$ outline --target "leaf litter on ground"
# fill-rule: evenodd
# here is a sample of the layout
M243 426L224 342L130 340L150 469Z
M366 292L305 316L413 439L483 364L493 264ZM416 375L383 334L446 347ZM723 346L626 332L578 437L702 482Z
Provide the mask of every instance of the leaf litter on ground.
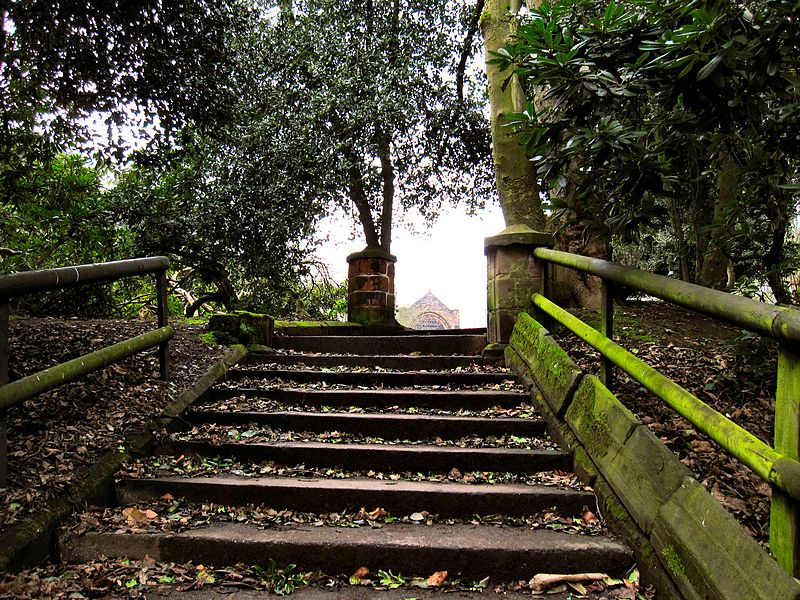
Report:
M31 399L8 410L9 485L0 491L0 531L4 531L28 515L44 507L47 501L62 493L78 474L91 465L102 455L124 443L127 435L138 432L152 418L159 415L180 390L190 387L206 369L227 350L223 347L210 348L198 339L204 326L173 323L176 333L170 344L172 379L170 383L160 382L158 359L155 350L132 357L82 379ZM32 318L11 320L9 369L12 381L155 328L155 323L147 320L74 320Z
M335 479L360 478L394 481L425 481L455 484L506 484L511 483L546 486L591 491L590 487L579 481L574 473L555 470L520 474L504 472L476 471L460 471L454 468L448 472L430 471L422 472L418 471L388 472L377 470L347 470L336 467L316 467L303 464L288 465L272 461L244 462L221 456L213 457L159 455L141 459L135 459L123 466L119 476L128 478L183 477L202 477L224 475L243 477L311 477Z

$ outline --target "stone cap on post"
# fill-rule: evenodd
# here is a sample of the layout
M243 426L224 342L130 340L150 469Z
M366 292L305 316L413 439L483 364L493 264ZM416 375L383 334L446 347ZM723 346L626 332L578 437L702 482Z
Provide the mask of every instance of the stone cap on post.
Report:
M363 250L352 253L346 257L347 264L359 259L370 258L376 258L388 261L395 264L397 260L396 256L389 253L378 247L372 246L366 246Z
M516 225L511 225L498 234L488 237L484 239L484 253L487 254L490 248L500 246L521 245L535 247L554 247L554 238L550 233L538 232L523 224Z

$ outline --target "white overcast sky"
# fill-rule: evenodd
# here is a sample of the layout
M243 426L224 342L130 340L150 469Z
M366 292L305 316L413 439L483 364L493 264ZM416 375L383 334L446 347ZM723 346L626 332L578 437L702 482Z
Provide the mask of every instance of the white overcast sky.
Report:
M392 253L397 257L395 286L397 307L411 304L430 290L449 308L460 310L461 328L486 327L486 259L483 252L484 238L499 233L505 227L500 208L495 205L489 205L474 216L467 215L465 206L445 207L436 223L429 230L420 224L414 233L398 227L393 230ZM351 239L352 223L342 215L324 218L319 226L319 233L330 238L320 246L317 255L327 263L332 277L339 282L347 279L346 255L363 249L365 245L361 237Z

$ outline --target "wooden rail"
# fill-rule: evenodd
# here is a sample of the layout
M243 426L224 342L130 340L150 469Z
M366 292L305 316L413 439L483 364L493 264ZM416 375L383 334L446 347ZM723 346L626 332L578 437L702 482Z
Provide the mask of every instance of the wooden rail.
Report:
M173 337L173 330L168 325L167 289L166 272L171 262L165 257L144 258L0 275L0 488L7 486L8 453L7 430L7 409L37 395L135 354L159 346L160 375L163 380L169 380L168 342ZM9 384L9 319L11 298L43 291L67 288L90 283L104 282L151 273L156 274L158 317L158 329L99 350L53 367Z
M770 520L770 549L783 569L794 577L800 577L800 430L800 310L767 304L598 259L537 247L533 255L546 269L548 262L602 278L601 332L597 331L548 300L546 276L540 291L531 297L543 320L552 319L563 325L601 353L601 378L610 390L613 386L613 366L620 368L670 406L706 435L773 486ZM613 342L613 292L616 285L630 288L774 339L779 343L775 420L774 447L769 446L618 345Z

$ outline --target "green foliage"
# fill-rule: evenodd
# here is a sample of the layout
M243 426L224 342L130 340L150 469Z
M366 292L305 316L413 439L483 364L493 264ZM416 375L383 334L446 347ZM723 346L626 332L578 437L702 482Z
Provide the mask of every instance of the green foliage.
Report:
M46 4L36 1L11 4L4 14L7 24L0 35L0 71L11 84L0 91L5 118L0 125L0 270L11 271L167 253L174 261L169 283L192 313L207 305L336 319L343 315L345 289L317 271L311 239L317 217L337 206L358 213L368 244L390 246L393 212L413 207L432 220L443 202L466 200L476 206L489 194L488 132L473 80L459 99L452 82L468 11L463 7L409 0L386 3L344 3L327 0L246 3L235 0L174 5L147 1L129 6L60 2ZM136 279L91 291L98 307L115 304L120 314L148 313L152 286ZM94 143L105 166L113 156L131 160L114 172L61 152L67 147L85 151ZM146 147L130 155L121 132L137 130ZM76 294L70 304L58 299L60 313L92 313ZM108 129L108 141L91 137L99 127Z
M94 262L99 258L125 252L125 234L116 230L101 190L105 170L91 167L79 156L56 155L52 160L34 163L22 170L12 179L8 169L4 173L7 177L0 180L0 244L13 251L0 258L4 269L13 270L31 270L65 264L76 264Z
M378 570L377 574L379 578L380 585L387 587L390 589L396 589L408 584L408 579L399 573L395 574L391 571Z
M405 209L413 207L432 220L444 201L483 202L490 185L488 129L477 98L469 94L459 102L451 79L456 59L454 48L461 33L460 10L445 3L431 3L414 0L374 3L344 3L331 0L304 0L291 3L265 3L274 18L264 19L257 30L241 42L248 60L241 68L242 100L226 146L232 166L242 175L239 188L287 202L313 201L324 210L334 206L356 213L368 244L389 249L395 199Z
M109 206L102 184L108 173L106 169L92 166L82 156L55 154L51 157L28 164L5 164L0 176L0 271L7 272L32 270L129 258L133 249L128 229L117 221ZM27 314L46 314L103 316L115 311L118 316L131 316L138 313L143 305L154 304L154 286L150 278L136 278L105 285L95 285L26 297L21 304Z
M676 273L686 279L700 278L704 263L712 253L732 262L740 274L778 270L784 277L785 237L797 208L798 165L800 161L800 98L799 85L800 41L796 29L800 5L789 0L740 3L727 0L685 2L645 0L619 2L558 0L535 9L519 31L519 38L493 60L512 69L527 83L532 102L524 112L507 116L537 168L557 219L562 216L590 224L592 233L609 239L636 240L641 232L657 232L670 222L674 236L672 252L680 258ZM779 287L778 277L769 284Z
M115 211L129 225L135 251L142 254L170 254L177 265L175 285L186 292L187 298L212 300L226 309L246 308L273 311L284 305L287 291L306 269L304 262L310 248L303 240L310 237L319 207L308 195L293 200L273 194L244 177L239 165L222 154L219 142L188 128L168 153L144 153L137 157L140 164L123 171L110 195Z
M97 125L104 124L115 149L123 150L122 127L125 123L141 127L156 125L168 131L189 121L205 123L219 118L235 92L227 83L233 62L232 35L245 24L251 11L235 0L221 2L200 0L189 3L174 3L145 0L134 3L106 3L31 0L3 4L4 23L0 37L0 71L5 82L0 97L5 117L0 123L0 146L31 147L25 139L42 129L49 141L59 144L91 140L85 117L92 115Z
M256 565L251 568L252 572L270 592L280 596L290 594L300 587L308 585L308 574L304 574L296 571L296 564L290 564L283 568L279 568L274 560L270 559L265 569Z

